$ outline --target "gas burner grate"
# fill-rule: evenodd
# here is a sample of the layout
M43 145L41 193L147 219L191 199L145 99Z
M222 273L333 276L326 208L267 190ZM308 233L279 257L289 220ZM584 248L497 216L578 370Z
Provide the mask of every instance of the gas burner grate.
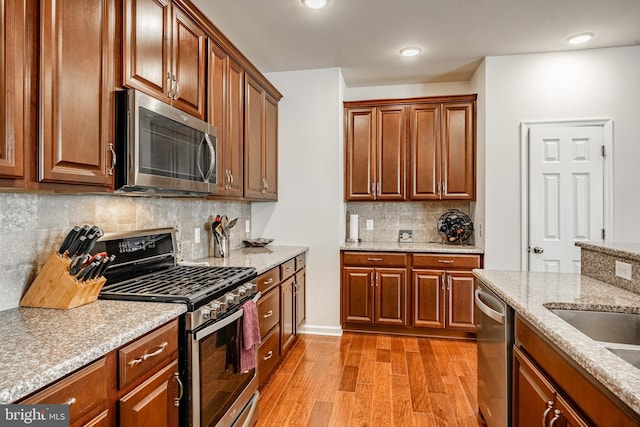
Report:
M254 278L257 274L255 268L247 267L220 267L198 266L178 266L160 272L156 272L125 281L113 284L106 283L101 292L102 297L109 296L130 297L134 299L148 299L162 301L182 301L195 302L206 296L232 289L245 282Z

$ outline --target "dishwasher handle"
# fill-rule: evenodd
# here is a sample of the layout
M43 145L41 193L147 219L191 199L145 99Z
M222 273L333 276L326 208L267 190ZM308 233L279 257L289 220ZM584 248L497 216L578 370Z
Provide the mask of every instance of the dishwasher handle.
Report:
M483 292L478 287L475 291L475 298L476 304L479 310L486 315L500 324L504 324L505 318L504 313L501 313L488 306L481 300L480 295L489 296Z

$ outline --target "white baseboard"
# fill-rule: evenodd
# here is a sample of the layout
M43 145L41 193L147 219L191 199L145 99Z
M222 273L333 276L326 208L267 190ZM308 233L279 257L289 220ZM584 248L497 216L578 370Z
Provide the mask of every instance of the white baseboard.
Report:
M303 324L298 331L298 333L303 334L317 335L336 336L342 336L342 328L339 326L319 326L309 325Z

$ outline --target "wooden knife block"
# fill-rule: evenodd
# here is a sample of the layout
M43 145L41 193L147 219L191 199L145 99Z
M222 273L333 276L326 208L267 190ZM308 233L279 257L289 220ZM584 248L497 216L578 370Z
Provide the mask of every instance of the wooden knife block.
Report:
M107 279L102 276L88 281L78 281L69 274L69 268L70 260L53 252L21 300L20 306L65 309L69 309L95 301Z

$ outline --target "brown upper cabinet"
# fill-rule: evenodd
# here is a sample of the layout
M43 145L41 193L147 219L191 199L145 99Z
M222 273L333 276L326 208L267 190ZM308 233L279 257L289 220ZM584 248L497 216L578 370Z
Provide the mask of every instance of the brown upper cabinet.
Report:
M24 157L25 143L23 110L25 103L24 93L26 72L25 67L25 37L26 11L24 2L9 0L0 0L0 27L5 31L0 31L0 177L19 178L24 177Z
M346 186L346 200L404 200L406 196L406 145L405 141L406 127L406 107L402 105L359 108L347 108L345 116L346 125L345 164Z
M214 41L210 39L208 47L209 58L208 83L208 121L217 128L218 172L219 194L236 197L242 197L244 188L243 181L244 139L244 69Z
M76 183L112 187L112 163L114 159L112 147L113 93L115 68L114 64L116 0L100 0L96 1L70 0L63 1L45 0L40 2L40 32L39 121L38 138L39 160L38 181L57 183Z
M476 95L345 102L345 201L369 200L475 200L475 111Z
M182 10L176 3L166 0L125 0L123 18L124 38L123 62L124 84L129 87L140 90L205 121L205 107L206 33L193 18Z
M277 136L278 100L271 95L254 79L246 74L245 93L245 143L244 166L244 197L250 199L277 201Z

